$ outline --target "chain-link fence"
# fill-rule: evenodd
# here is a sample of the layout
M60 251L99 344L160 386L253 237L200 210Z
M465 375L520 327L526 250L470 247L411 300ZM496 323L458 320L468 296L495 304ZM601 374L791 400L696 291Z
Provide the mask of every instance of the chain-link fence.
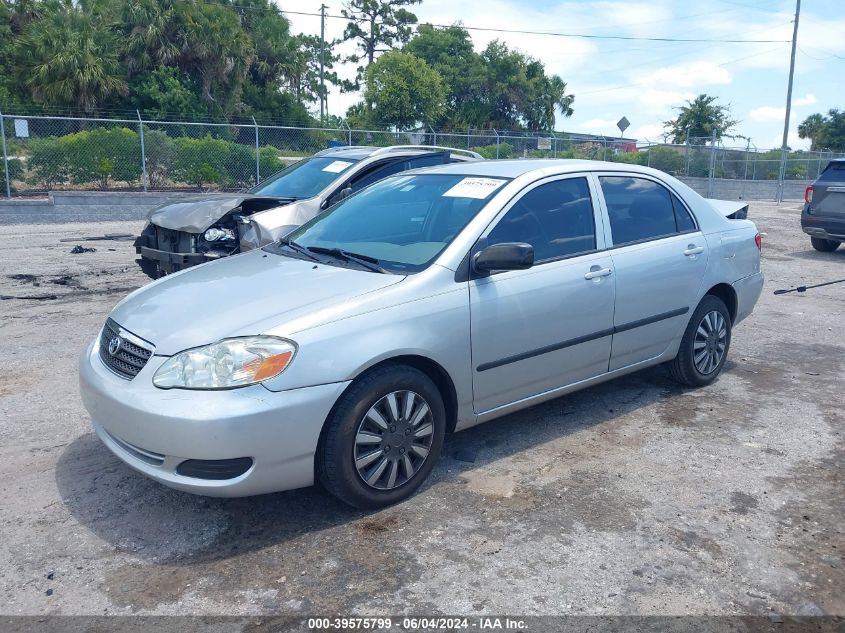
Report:
M112 119L0 114L3 153L0 177L6 196L40 195L53 190L192 191L243 189L252 186L287 165L324 148L337 145L362 145L383 146L409 144L445 146L474 150L489 159L526 158L575 158L621 162L651 166L679 177L752 181L799 181L815 179L830 159L844 155L828 152L761 150L747 143L745 147L729 147L709 139L693 139L681 145L595 135L540 132L481 130L437 130L427 127L405 132L340 128L296 127L238 123L213 123L152 121L136 118Z

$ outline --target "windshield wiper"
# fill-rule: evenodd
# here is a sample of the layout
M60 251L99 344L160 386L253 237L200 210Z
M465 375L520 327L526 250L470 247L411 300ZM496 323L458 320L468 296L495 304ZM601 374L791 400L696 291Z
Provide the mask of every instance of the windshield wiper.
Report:
M313 261L321 261L316 257L309 251L311 250L301 245L294 241L287 238L282 238L279 243L290 248L296 252L300 254L305 256Z
M316 253L320 253L338 257L345 260L354 262L372 271L383 273L390 273L386 269L381 266L378 259L370 256L351 252L338 248L331 248L325 247L313 246L306 249Z

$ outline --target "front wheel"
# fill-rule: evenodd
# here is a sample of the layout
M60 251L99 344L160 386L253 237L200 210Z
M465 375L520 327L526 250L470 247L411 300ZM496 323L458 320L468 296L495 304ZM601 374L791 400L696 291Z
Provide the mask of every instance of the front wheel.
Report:
M834 240L829 240L815 237L811 237L811 243L814 249L818 251L825 252L832 252L836 250L841 242Z
M684 333L677 357L668 364L670 372L675 380L684 385L694 387L702 386L712 383L720 373L726 360L731 340L731 318L726 306L722 300L712 295L706 295L696 309Z
M428 376L414 368L402 365L387 365L371 371L355 381L343 395L327 420L317 452L317 477L325 488L344 502L361 509L375 509L396 503L410 497L429 475L439 456L445 434L446 416L443 401L438 389Z

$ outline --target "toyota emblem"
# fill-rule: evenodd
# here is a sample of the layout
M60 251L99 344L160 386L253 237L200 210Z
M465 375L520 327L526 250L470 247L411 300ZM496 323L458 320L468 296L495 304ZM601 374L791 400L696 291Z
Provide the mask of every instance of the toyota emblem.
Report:
M116 336L109 341L108 350L109 354L113 356L117 354L117 353L121 348L123 342L120 336Z

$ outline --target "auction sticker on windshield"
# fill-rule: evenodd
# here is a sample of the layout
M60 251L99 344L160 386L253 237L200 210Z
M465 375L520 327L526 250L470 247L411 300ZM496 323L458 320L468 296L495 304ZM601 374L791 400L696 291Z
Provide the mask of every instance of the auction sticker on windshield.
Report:
M487 197L507 181L503 180L490 178L474 177L468 177L463 179L451 188L442 194L443 197L459 197L466 198L483 199Z
M339 160L335 160L323 168L322 171L326 172L335 173L339 173L343 171L354 163L346 161Z

